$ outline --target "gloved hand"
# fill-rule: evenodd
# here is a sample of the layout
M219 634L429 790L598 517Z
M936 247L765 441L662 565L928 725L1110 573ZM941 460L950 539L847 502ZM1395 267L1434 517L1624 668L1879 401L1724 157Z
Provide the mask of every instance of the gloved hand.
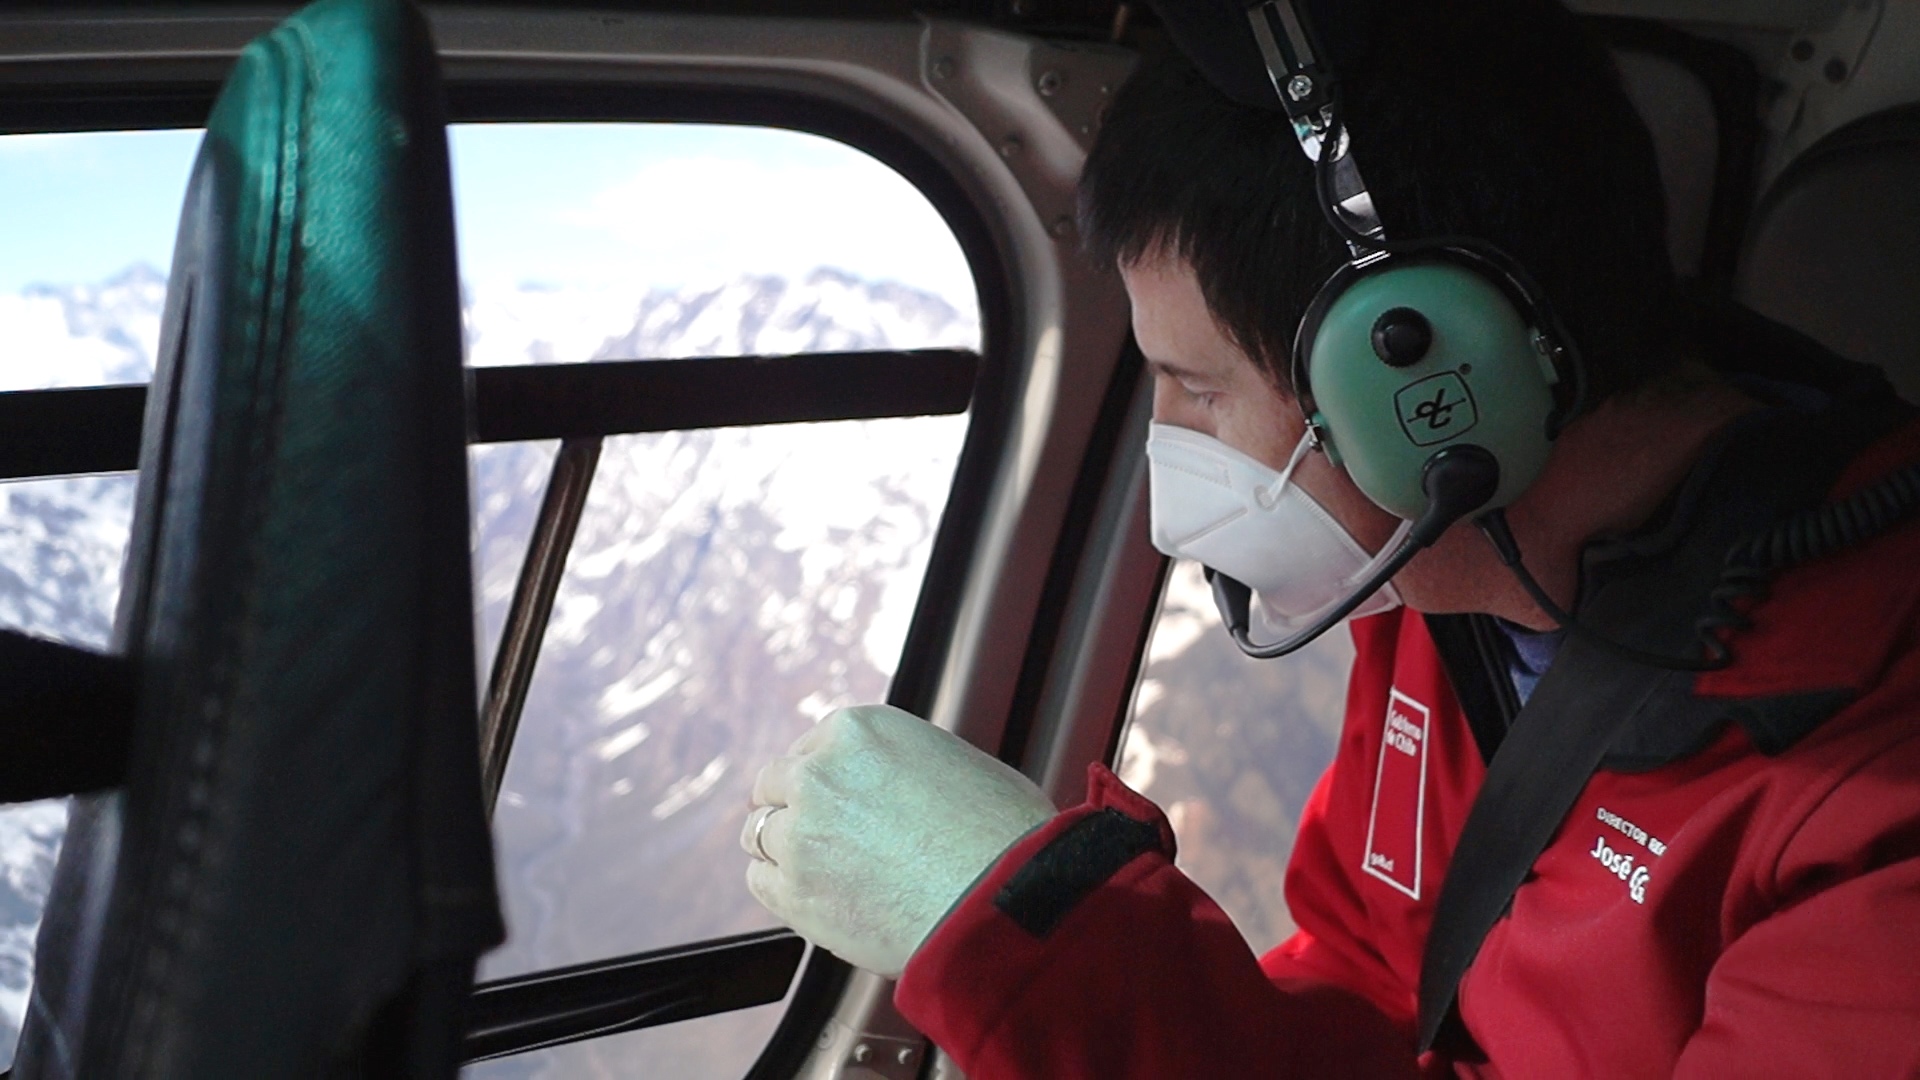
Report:
M826 717L758 775L741 843L754 859L747 872L748 888L772 913L808 940L857 966L890 977L899 975L914 951L976 879L1016 840L1057 813L1047 796L1022 774L955 736L899 709L873 704L842 709Z

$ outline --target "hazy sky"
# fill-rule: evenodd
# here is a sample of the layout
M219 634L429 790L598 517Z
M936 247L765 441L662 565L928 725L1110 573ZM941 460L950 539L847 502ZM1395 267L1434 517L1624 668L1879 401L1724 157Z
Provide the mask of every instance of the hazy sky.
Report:
M601 284L615 281L667 285L759 272L791 273L829 264L872 279L891 279L939 293L963 308L972 308L972 284L957 244L937 213L907 181L859 151L820 137L778 130L704 125L462 125L451 132L462 276L473 283ZM0 295L37 283L96 282L139 260L165 270L198 132L165 132L0 136Z

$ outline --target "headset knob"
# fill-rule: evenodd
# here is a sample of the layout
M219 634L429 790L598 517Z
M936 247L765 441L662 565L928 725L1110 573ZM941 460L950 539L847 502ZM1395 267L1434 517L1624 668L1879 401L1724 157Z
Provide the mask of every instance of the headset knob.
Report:
M1427 354L1433 342L1432 326L1419 311L1406 307L1395 307L1384 312L1376 321L1371 331L1371 342L1376 355L1390 367L1403 368L1415 364Z

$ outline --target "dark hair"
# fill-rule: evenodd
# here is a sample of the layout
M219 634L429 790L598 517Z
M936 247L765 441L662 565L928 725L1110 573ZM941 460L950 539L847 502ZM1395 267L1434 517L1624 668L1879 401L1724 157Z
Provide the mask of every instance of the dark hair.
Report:
M1381 0L1368 56L1341 72L1342 102L1355 156L1391 238L1406 240L1448 234L1475 236L1505 250L1534 276L1587 358L1589 401L1637 387L1675 363L1667 343L1667 318L1675 285L1666 243L1664 197L1650 136L1626 95L1611 59L1569 12L1551 0ZM1115 95L1080 181L1082 230L1093 255L1126 263L1163 251L1190 261L1212 313L1228 335L1287 391L1287 358L1297 321L1317 289L1348 255L1318 209L1311 168L1283 114L1239 105L1214 89L1190 63L1170 53L1149 62Z

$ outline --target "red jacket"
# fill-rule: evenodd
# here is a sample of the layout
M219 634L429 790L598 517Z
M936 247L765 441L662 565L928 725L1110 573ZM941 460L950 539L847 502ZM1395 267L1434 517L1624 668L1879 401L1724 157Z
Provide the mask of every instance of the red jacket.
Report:
M1288 877L1287 897L1300 932L1256 959L1223 912L1172 864L1173 834L1159 810L1095 765L1087 801L1020 841L994 866L913 957L896 990L896 1004L975 1080L1324 1076L1920 1076L1920 649L1920 526L1909 525L1781 576L1736 642L1737 664L1714 674L1649 679L1648 706L1578 798L1461 982L1456 1036L1425 1056L1414 1053L1415 990L1435 898L1486 766L1424 621L1398 612L1354 624L1358 651L1338 755L1307 804ZM1836 498L1920 455L1920 430L1911 424L1855 460L1829 492Z

